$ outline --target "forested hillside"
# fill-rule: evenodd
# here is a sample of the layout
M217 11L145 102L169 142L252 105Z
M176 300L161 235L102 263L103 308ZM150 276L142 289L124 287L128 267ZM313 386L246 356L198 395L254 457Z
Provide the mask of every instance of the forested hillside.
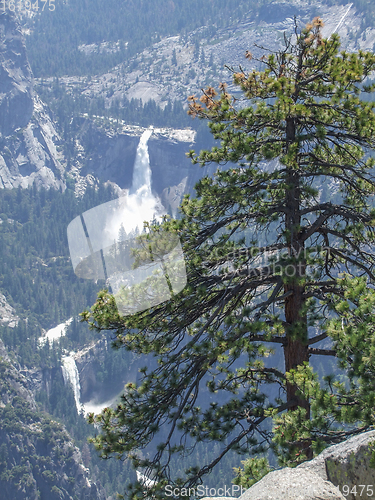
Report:
M0 265L1 289L19 317L17 326L0 326L0 337L27 379L22 378L23 392L13 393L15 371L3 363L0 370L1 395L14 394L2 411L0 430L0 445L6 443L6 436L12 436L17 446L24 446L24 455L21 462L12 448L0 458L0 481L10 496L22 488L24 484L30 484L30 491L46 491L54 487L48 499L69 497L59 497L58 469L65 461L69 467L71 450L58 452L58 448L73 437L75 443L83 452L83 460L86 467L90 467L93 478L105 487L107 496L121 491L128 478L132 476L130 465L115 461L102 462L87 441L93 430L77 412L71 386L64 383L61 370L61 355L97 341L99 336L79 322L78 315L88 304L94 301L98 290L105 284L79 279L73 272L69 255L66 228L70 221L79 214L112 198L112 192L102 186L97 190L88 188L83 199L77 199L71 189L62 192L51 190L2 190L0 198ZM113 353L110 349L98 373L98 379L104 387L113 387L114 378L128 371L129 360L123 352ZM52 346L48 343L38 344L43 332L70 317L75 317L66 336ZM24 401L23 397L27 394L26 379L42 411L48 412L47 416L36 413L35 403ZM75 488L75 480L72 476L67 482L71 489ZM70 434L63 430L60 424L64 424ZM32 422L36 430L27 428ZM43 444L38 436L43 433ZM24 498L20 490L18 498ZM53 415L55 423L48 415Z
M9 339L14 350L25 349L41 334L41 328L48 329L71 316L77 315L87 302L92 299L99 288L92 282L78 279L74 274L71 266L66 231L66 227L72 219L86 209L108 200L111 195L109 191L104 189L97 191L88 188L85 197L79 200L74 195L74 191L69 189L64 192L29 189L2 190L0 201L0 216L2 221L0 227L0 270L2 287L8 299L22 320ZM28 332L22 332L23 318L28 318ZM4 342L8 344L5 333Z
M84 346L95 344L101 337L79 321L78 314L94 302L98 291L104 286L104 282L79 279L74 273L70 260L66 229L72 219L87 210L113 198L113 193L101 185L99 189L89 188L82 199L76 198L72 189L68 189L64 192L31 189L5 190L0 191L0 266L1 290L19 318L16 326L0 325L0 338L19 366L35 395L39 407L65 426L83 454L84 465L90 468L92 479L103 486L108 496L123 492L127 481L136 479L130 464L115 460L102 461L92 446L86 440L96 432L77 411L71 386L64 382L61 370L62 356L72 350L77 351ZM69 465L69 457L57 453L56 446L70 438L56 422L35 412L35 407L22 399L23 392L7 402L0 425L0 445L5 442L5 436L10 435L19 443L28 442L23 461L18 460L18 456L11 449L0 459L0 479L10 493L16 491L25 483L30 483L33 488L55 488L48 499L58 498L57 470L65 459ZM96 367L96 382L103 392L112 393L123 388L123 380L127 380L131 359L125 350L113 351L109 344L108 349L100 353L100 360ZM70 317L74 318L64 337L53 345L37 342L46 331ZM226 460L226 474L219 471L208 479L207 485L213 486L219 482L231 482L234 467L239 466L240 458L234 454ZM174 465L178 468L204 460L213 455L217 449L201 445L183 466L181 462ZM0 367L0 382L2 394L9 394L12 384L9 369L3 363ZM38 444L38 433L27 429L31 422L40 427L45 435L43 446ZM38 471L47 482L47 486L42 486ZM19 468L10 467L15 462L19 463ZM70 477L70 486L74 487L75 481Z
M206 0L202 2L195 0L131 0L126 1L110 0L103 2L99 0L78 0L74 2L56 2L56 10L52 13L47 11L33 19L32 32L28 42L30 62L35 76L40 77L71 75L92 75L102 72L131 57L162 37L172 35L186 36L190 32L202 26L212 26L213 31L238 23L244 15L268 17L272 0ZM363 28L371 25L374 19L373 4L365 0L353 0L353 5L363 16ZM84 51L79 49L80 45L100 44L106 42L100 47L93 47L90 57L86 57ZM326 5L346 4L346 0L327 0ZM293 16L293 6L287 9Z
M95 74L109 68L140 51L163 36L174 34L184 35L198 27L208 24L214 24L219 27L223 27L240 18L247 11L261 5L262 1L253 2L234 0L216 0L201 2L194 0L187 2L183 0L132 0L126 1L110 0L106 2L95 0L88 3L81 0L77 2L60 3L56 5L56 15L44 14L36 20L29 42L31 64L36 77ZM101 54L94 54L88 59L77 47L82 44L96 44L102 42L119 42L119 45L104 47Z

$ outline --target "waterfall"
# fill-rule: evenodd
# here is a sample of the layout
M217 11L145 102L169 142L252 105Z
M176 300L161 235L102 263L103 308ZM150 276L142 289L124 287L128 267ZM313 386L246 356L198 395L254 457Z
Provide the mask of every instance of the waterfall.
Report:
M99 414L103 409L112 405L116 402L117 396L112 398L107 401L103 402L99 402L95 399L92 400L86 403L80 403L80 392L81 390L80 385L79 374L75 360L73 351L70 355L62 356L62 371L65 384L69 383L72 387L74 395L77 411L79 413L83 410L86 416L90 413Z
M158 198L153 195L151 189L151 172L148 149L148 141L153 132L152 128L144 131L138 144L134 166L132 185L127 196L107 203L85 212L84 218L91 243L95 247L95 251L100 248L107 248L103 254L105 260L114 240L118 241L120 232L124 230L127 235L143 231L144 221L151 222L154 218L166 213ZM116 398L102 402L94 400L90 401L85 405L80 402L81 393L79 374L73 354L62 356L62 370L65 384L70 383L73 389L75 401L78 413L83 409L86 413L92 411L97 413L114 402ZM111 271L111 259L106 259L107 271ZM104 222L104 234L96 230ZM113 289L114 283L110 281ZM113 273L109 272L109 277ZM122 278L122 269L120 274Z
M74 270L82 264L79 276L91 279L107 278L114 295L126 287L130 289L136 284L144 281L157 271L162 279L155 292L147 289L145 298L139 294L130 295L121 305L122 298L120 293L118 307L123 314L128 314L170 298L170 284L165 278L165 270L158 260L136 269L132 268L133 258L127 245L119 245L128 239L131 243L144 228L144 221L151 222L167 213L158 197L153 195L151 188L151 172L148 148L148 142L153 132L152 128L144 131L138 144L134 166L132 185L127 195L90 209L72 221L68 228L68 238ZM75 360L72 353L62 357L62 369L65 383L72 384L77 411L97 412L115 401L111 400L102 403L95 399L84 404L80 403L80 384L79 375Z
M134 166L132 186L128 195L106 204L108 208L104 232L106 244L102 243L106 274L111 291L115 298L119 313L125 315L146 309L170 299L172 293L177 293L183 289L186 284L186 275L181 245L177 235L164 233L159 246L159 238L161 233L151 233L147 248L143 241L137 240L136 236L144 231L144 223L161 222L161 217L167 213L158 197L153 195L151 188L151 172L147 143L152 134L152 128L142 133L137 150ZM140 248L144 263L134 266L134 253ZM93 231L97 226L98 217L91 217ZM166 254L163 248L170 248ZM136 287L142 283L143 287Z
M127 209L133 212L131 218L125 216L125 220L128 220L131 226L131 231L137 227L142 232L144 220L151 222L154 218L159 217L167 212L161 204L159 198L153 195L151 189L151 172L148 148L148 141L152 134L152 129L146 129L143 133L140 139L137 149L133 172L132 185L129 191Z
M132 186L129 192L129 195L136 194L138 198L142 196L146 196L148 197L152 196L151 191L151 172L149 160L148 146L147 143L152 134L152 129L148 129L142 134L137 150L133 173Z
M147 129L143 133L140 139L137 149L133 172L132 185L129 191L128 200L128 207L133 213L129 221L133 231L136 227L142 232L144 220L150 222L155 218L165 214L166 212L159 199L152 194L151 187L151 172L148 148L148 141L154 131L151 129Z
M67 329L72 322L74 318L69 318L66 322L62 323L51 329L47 331L44 335L39 338L38 339L38 345L42 347L44 346L46 342L49 342L51 346L52 345L54 341L58 341L61 337L65 336L66 332Z
M150 222L167 213L158 197L154 196L151 190L151 178L152 174L150 166L148 147L148 141L153 132L152 129L147 129L143 133L138 144L134 166L133 174L132 185L127 196L106 204L108 206L106 224L104 229L106 241L111 242L118 240L120 230L122 226L127 235L134 234L134 231L142 232L144 225L144 221ZM87 224L87 215L84 216ZM95 220L93 220L93 228L95 225Z
M62 356L62 371L65 384L70 383L73 389L74 396L77 410L78 414L81 410L80 395L80 387L79 374L75 360L72 353L68 356Z

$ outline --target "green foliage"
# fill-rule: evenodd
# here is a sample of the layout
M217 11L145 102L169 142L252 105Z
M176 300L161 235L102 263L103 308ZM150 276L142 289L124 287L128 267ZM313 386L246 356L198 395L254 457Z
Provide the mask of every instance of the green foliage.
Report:
M340 50L339 38L321 39L322 20L315 18L294 40L286 38L285 50L263 56L258 62L263 70L246 72L232 69L234 86L244 95L241 100L230 95L224 83L218 91L209 86L200 98L190 96L190 114L210 121L210 130L220 145L188 156L203 166L213 162L220 165L213 177L204 177L196 186L197 198L185 197L181 207L181 218L150 227L150 240L162 231L181 238L188 282L186 288L163 303L130 316L120 316L113 296L102 290L91 310L82 316L95 330L114 330L117 345L138 354L152 354L158 362L143 369L139 382L129 382L119 405L90 420L102 429L93 442L103 457L131 458L135 467L143 467L161 481L153 493L163 498L163 483L189 488L201 480L229 452L261 454L271 447L277 453L282 464L294 465L313 456L327 445L375 425L373 396L370 381L373 376L375 258L368 248L375 244L374 213L370 203L375 190L373 150L375 146L375 102L361 99L362 93L371 93L375 87L363 85L375 68L375 54L362 51L352 55ZM216 442L221 446L216 459L200 467L192 467L177 473L170 468L171 456L190 452L194 443ZM310 358L316 355L337 358L347 377L341 381L329 376L322 381L313 370ZM319 185L334 180L338 189L329 201L320 199ZM152 448L156 455L141 458L138 451ZM142 252L138 252L137 266L145 263Z
M235 468L236 477L233 481L233 483L243 487L244 488L250 488L253 484L257 482L268 473L271 469L268 460L264 457L262 458L250 458L246 460L241 462L243 464L243 468Z
M3 403L0 409L0 448L2 452L0 460L0 480L2 487L2 493L5 498L15 498L20 490L31 497L37 498L39 489L45 491L49 498L53 499L58 498L52 494L57 483L64 482L62 473L60 478L55 475L57 471L69 466L69 459L73 454L74 447L65 429L58 423L45 414L37 411L30 401L26 401L24 383L13 366L0 359L0 374L1 388L0 399Z

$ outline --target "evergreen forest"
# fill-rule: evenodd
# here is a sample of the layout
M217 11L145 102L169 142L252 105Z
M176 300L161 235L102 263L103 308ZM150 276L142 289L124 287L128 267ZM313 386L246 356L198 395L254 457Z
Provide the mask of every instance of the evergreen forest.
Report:
M162 37L178 34L183 36L194 30L203 26L211 26L215 29L228 27L250 13L255 17L260 13L267 16L271 0L213 0L202 2L195 0L130 0L125 1L111 0L104 2L97 0L78 0L74 2L56 2L56 8L52 15L46 10L33 20L32 31L28 41L29 58L35 77L71 75L93 75L103 72L132 57ZM78 45L104 42L120 42L116 51L97 51L87 58L83 52L78 50ZM364 0L353 0L353 6L363 13L363 28L370 25L375 18L371 2ZM326 0L326 4L347 4L345 0Z
M116 460L102 460L87 439L96 434L95 428L87 423L83 413L78 414L71 386L65 383L61 374L61 357L72 350L77 350L98 340L102 337L79 321L79 313L95 302L98 291L105 286L104 282L80 279L74 274L70 259L66 230L69 222L85 211L112 199L114 195L110 189L100 185L96 188L88 187L83 198L77 198L70 187L64 191L28 189L0 190L0 264L1 290L19 318L17 326L11 327L4 324L0 327L0 338L11 353L23 374L32 373L35 368L51 372L51 385L48 392L44 389L37 393L36 399L43 414L35 414L28 403L19 398L1 410L2 422L1 432L17 435L23 426L22 422L41 419L46 437L50 436L51 444L55 443L58 433L64 441L68 439L61 427L56 427L53 421L65 425L71 437L82 452L84 463L90 469L92 478L103 486L107 496L123 493L127 483L135 480L135 472L130 463ZM98 365L96 377L104 392L117 386L120 393L122 389L121 380L128 372L132 357L126 350L112 350L109 345L113 336L110 332L103 335L108 339L109 347ZM11 451L0 456L0 480L19 485L28 481L30 471L26 465L31 462L36 469L46 453L42 448L37 456L32 446L26 449L19 470L10 466L15 457ZM231 484L234 474L234 468L239 466L241 458L234 453L225 460L225 474L219 471L209 477L205 485L212 487L219 483ZM176 472L199 461L203 463L218 452L216 446L199 445L192 456L175 463ZM70 318L74 317L65 336L53 344L39 345L38 340L45 331ZM2 394L13 390L9 387L9 372L5 364L0 371ZM30 431L29 440L34 441L34 434Z

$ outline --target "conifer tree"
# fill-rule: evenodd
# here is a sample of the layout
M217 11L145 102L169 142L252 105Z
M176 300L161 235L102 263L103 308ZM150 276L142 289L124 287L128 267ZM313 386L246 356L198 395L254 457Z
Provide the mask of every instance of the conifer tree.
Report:
M140 384L130 384L116 410L108 409L95 419L101 430L95 441L103 456L132 456L136 466L149 467L158 478L161 498L165 482L191 487L215 467L229 450L257 453L272 445L282 464L294 465L313 456L327 445L374 426L374 389L371 380L375 374L374 263L373 251L375 214L369 203L375 191L372 151L375 144L375 103L363 100L361 94L375 89L365 83L375 66L375 54L362 51L351 54L341 50L338 35L322 39L322 22L318 17L286 41L284 50L262 56L263 71L232 70L237 94L230 96L224 83L218 91L209 86L200 98L190 96L190 114L210 121L210 130L221 146L189 156L195 164L220 164L214 177L204 177L196 186L196 199L186 196L181 206L181 219L165 221L162 229L178 233L183 246L189 284L169 301L132 316L120 317L112 297L104 290L91 310L82 315L94 328L112 330L116 334L115 346L157 357L157 369L143 369ZM169 478L171 455L184 451L194 441L217 441L223 444L221 453L212 462L186 471L185 478ZM334 376L318 377L312 367L312 357L332 358L344 372L344 379L338 382ZM154 442L155 457L141 460L136 451L146 448ZM155 225L150 232L161 230Z

